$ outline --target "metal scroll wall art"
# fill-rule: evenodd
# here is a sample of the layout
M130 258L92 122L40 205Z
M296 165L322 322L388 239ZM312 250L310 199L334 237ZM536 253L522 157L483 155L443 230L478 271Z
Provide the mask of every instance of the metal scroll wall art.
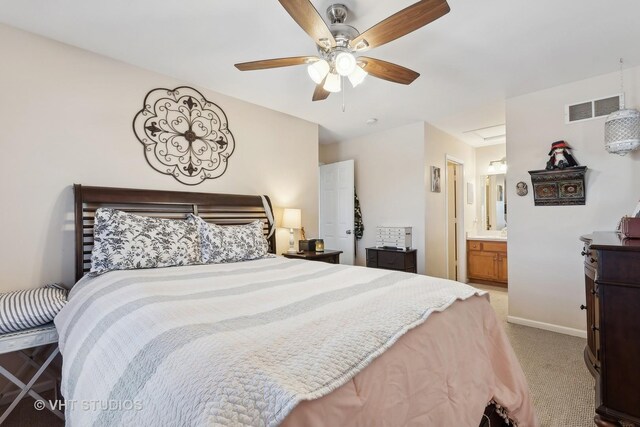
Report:
M171 175L180 182L187 185L197 185L208 179L214 179L223 175L227 168L229 159L235 148L234 138L228 127L227 117L220 107L209 101L195 89L188 87L179 87L172 90L159 88L150 91L145 97L143 109L138 112L134 119L133 128L138 139L144 146L145 157L150 166L162 174Z

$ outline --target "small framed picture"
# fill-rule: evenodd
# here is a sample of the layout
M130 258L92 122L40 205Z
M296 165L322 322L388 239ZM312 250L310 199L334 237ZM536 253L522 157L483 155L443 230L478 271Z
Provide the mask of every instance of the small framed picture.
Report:
M441 192L441 170L439 167L431 166L431 191L434 192Z

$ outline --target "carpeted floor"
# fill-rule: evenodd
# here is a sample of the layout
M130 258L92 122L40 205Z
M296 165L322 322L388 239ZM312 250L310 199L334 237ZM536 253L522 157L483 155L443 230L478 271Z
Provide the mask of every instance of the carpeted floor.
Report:
M542 427L586 427L593 426L594 406L594 380L584 364L583 351L586 343L584 339L514 324L507 323L508 297L505 289L480 285L473 285L490 292L492 305L503 325L525 373L530 389L538 418Z
M593 426L594 402L594 381L587 369L582 358L582 353L587 340L546 331L507 323L508 296L504 289L485 286L475 285L490 292L492 305L498 316L502 321L507 334L522 366L528 381L537 415L542 427L584 427ZM33 407L33 400L27 397L2 426L54 427L63 426L62 421L46 411L37 412Z

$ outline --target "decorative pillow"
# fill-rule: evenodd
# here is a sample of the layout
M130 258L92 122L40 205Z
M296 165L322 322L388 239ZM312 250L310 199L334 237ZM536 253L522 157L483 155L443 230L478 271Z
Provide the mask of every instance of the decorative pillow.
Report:
M51 322L57 314L66 304L67 290L63 287L53 283L42 288L8 292L10 293L0 294L0 333L10 333L43 325Z
M94 237L94 245L91 258L91 267L90 274L97 275L114 270L119 270L179 266L201 263L200 244L198 228L192 221L180 220L172 220L139 216L112 209L99 208L95 214Z
M221 226L208 223L198 216L190 215L189 219L198 225L201 241L202 263L218 263L233 262L256 259L266 257L268 250L268 243L264 235L263 228L264 222L257 220L246 225L230 226Z

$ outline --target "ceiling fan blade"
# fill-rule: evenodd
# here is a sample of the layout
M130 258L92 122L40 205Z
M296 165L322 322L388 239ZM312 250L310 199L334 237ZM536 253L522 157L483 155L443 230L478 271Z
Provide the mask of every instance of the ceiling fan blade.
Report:
M313 94L312 101L319 101L327 99L330 94L330 92L325 90L324 85L326 80L326 76L321 83L317 85L315 89Z
M360 35L350 42L350 47L358 51L364 51L385 44L412 32L436 20L449 12L450 8L446 0L422 0L402 10L377 24Z
M396 64L377 59L366 57L358 57L358 62L362 63L362 67L366 72L375 77L389 81L407 85L411 83L421 75L414 71Z
M336 41L327 25L313 5L309 0L279 0L280 3L301 28L321 47L325 49L336 46Z
M235 64L236 68L242 71L260 70L265 69L284 67L308 64L317 60L318 60L318 57L312 56L302 56L298 57L292 57L273 59L255 61L243 63Z

